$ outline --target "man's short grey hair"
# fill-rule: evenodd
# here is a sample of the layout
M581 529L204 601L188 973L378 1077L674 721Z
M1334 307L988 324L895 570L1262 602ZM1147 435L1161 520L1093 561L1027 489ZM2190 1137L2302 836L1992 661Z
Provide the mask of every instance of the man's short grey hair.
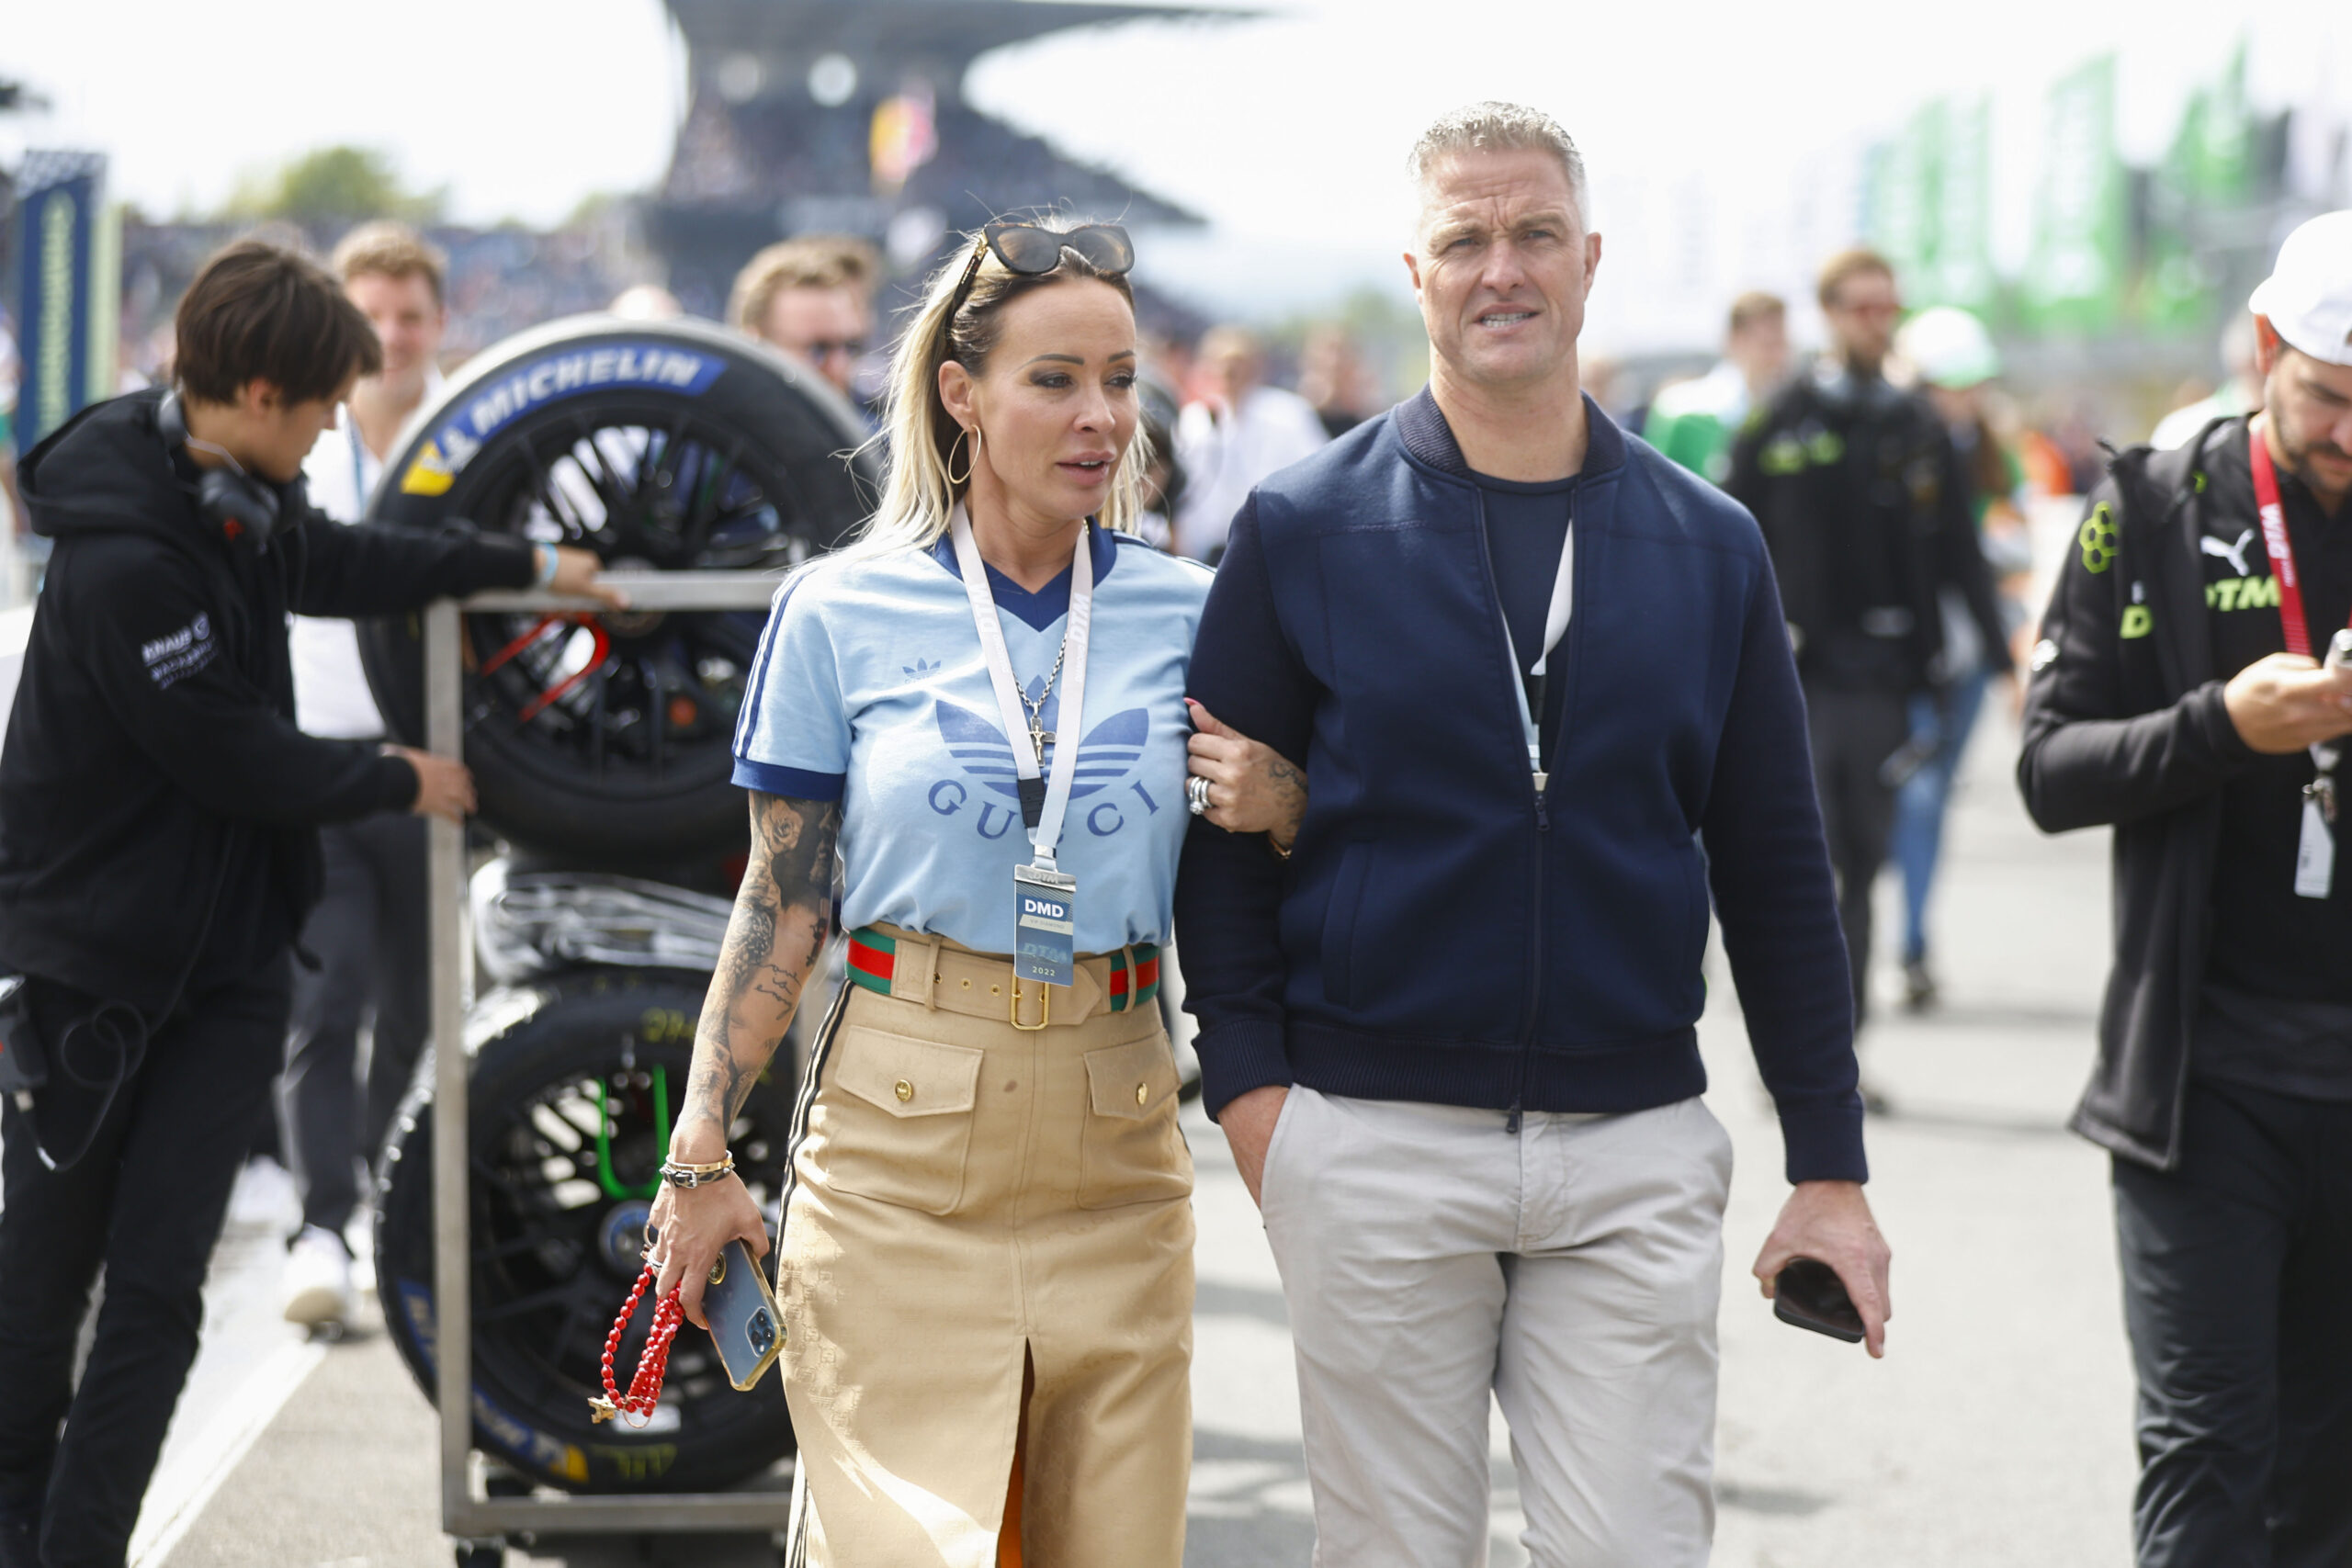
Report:
M1549 152L1561 163L1580 216L1589 228L1591 218L1584 163L1577 147L1564 129L1550 115L1524 106L1498 101L1485 101L1450 111L1434 121L1415 143L1408 159L1408 171L1417 191L1425 192L1435 167L1448 159L1471 152L1538 151Z

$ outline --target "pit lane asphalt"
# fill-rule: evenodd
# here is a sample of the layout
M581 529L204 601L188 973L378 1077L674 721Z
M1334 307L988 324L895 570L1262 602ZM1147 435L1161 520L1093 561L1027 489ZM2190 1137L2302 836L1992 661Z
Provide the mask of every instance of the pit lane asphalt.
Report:
M1702 1032L1714 1110L1733 1134L1738 1164L1726 1228L1716 1562L1727 1568L1928 1568L1996 1562L2020 1568L2119 1568L2128 1561L2132 1385L2120 1324L2105 1157L2061 1129L2087 1066L2109 932L2104 833L2044 840L2026 822L2007 776L2016 734L2006 714L1987 713L1955 803L1937 921L1946 1006L1920 1019L1882 1009L1864 1044L1866 1069L1898 1111L1870 1125L1873 1203L1896 1253L1888 1359L1779 1325L1746 1273L1782 1195L1780 1145L1719 962ZM147 1563L186 1568L255 1563L420 1568L451 1562L435 1518L433 1416L379 1333L326 1348L174 1544ZM1186 1562L1201 1568L1292 1568L1307 1563L1313 1538L1283 1302L1261 1228L1216 1129L1193 1111L1185 1123L1199 1168L1194 1464ZM232 1234L216 1261L205 1350L164 1461L224 1450L219 1414L241 1385L286 1368L271 1248ZM706 1568L771 1562L763 1542L678 1538L661 1543L547 1543L509 1556L510 1568L688 1562ZM1521 1564L1514 1474L1499 1420L1495 1425L1493 1564ZM1882 887L1882 932L1894 931L1891 883Z

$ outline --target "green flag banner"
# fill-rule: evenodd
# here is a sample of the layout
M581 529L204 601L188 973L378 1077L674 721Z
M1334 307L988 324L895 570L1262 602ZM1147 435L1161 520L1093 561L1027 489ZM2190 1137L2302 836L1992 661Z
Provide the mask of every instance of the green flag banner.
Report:
M2073 333L2102 333L2117 324L2127 282L2128 190L2115 137L2116 62L2112 54L2093 61L2054 83L2048 96L2031 259L2022 283L2020 304L2028 326Z
M1866 185L1866 234L1897 269L1907 304L1915 306L1955 305L1982 312L1993 302L1996 290L1990 247L1990 98L1969 101L1934 101L1917 112L1899 133L1873 148Z
M2135 312L2146 326L2159 331L2202 331L2211 326L2216 282L2204 254L2242 222L2245 209L2256 195L2256 124L2245 92L2245 47L2242 40L2218 81L2191 94L2166 158L2153 171L2148 189L2148 252Z
M1905 289L1914 297L1928 291L1938 248L1945 106L1940 100L1925 105L1896 134L1872 148L1866 186L1867 215L1865 230L1873 246L1892 263Z
M1989 94L1971 103L1954 102L1943 116L1940 175L1936 191L1937 233L1931 268L1924 277L1926 297L1919 303L1957 306L1984 315L1995 302L1998 286L1992 261L1991 214L1992 107Z

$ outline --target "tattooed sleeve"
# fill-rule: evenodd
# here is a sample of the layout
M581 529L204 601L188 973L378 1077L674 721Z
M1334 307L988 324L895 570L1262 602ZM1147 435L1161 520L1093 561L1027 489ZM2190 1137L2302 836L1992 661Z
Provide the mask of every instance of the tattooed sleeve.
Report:
M753 793L751 797L752 851L697 1031L692 1070L679 1124L680 1135L700 1134L693 1141L723 1145L727 1129L780 1044L831 932L835 852L841 819L841 805Z

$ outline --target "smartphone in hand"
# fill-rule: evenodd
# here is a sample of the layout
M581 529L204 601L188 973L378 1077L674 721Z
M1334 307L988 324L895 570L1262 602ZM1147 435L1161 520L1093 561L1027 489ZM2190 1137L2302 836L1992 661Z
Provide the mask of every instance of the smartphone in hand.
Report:
M703 1309L712 1339L733 1388L749 1392L780 1356L786 1337L776 1301L762 1266L739 1237L722 1249L703 1297Z
M1842 1280L1829 1265L1815 1259L1802 1257L1792 1259L1776 1278L1773 1303L1775 1315L1783 1322L1852 1344L1865 1338L1865 1325Z

